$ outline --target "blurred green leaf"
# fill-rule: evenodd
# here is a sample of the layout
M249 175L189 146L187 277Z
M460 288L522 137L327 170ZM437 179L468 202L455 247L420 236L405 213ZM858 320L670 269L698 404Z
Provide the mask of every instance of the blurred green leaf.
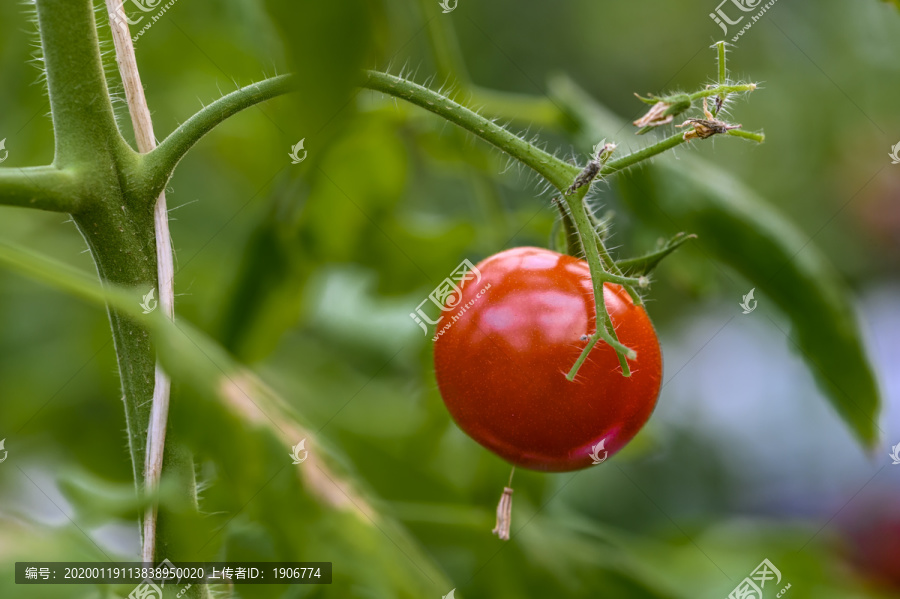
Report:
M95 523L102 523L115 518L134 519L156 501L171 503L177 499L177 491L166 480L153 495L137 493L134 484L115 483L96 476L89 472L65 470L59 475L58 482L60 491L78 511L80 520Z
M265 0L265 4L286 46L291 70L298 77L300 92L292 95L296 112L294 117L298 130L318 141L322 138L313 137L319 133L348 106L349 101L356 92L356 85L361 79L361 72L370 56L373 44L373 20L378 4L361 0L343 0L339 2L320 2L312 0ZM310 152L318 151L315 143L305 147Z
M171 322L158 311L144 315L140 303L140 293L111 285L101 286L84 273L30 250L0 243L0 264L103 307L107 302L123 314L142 322L154 337L163 366L174 381L191 389L196 397L216 398L243 425L264 434L278 461L264 460L279 473L287 466L302 483L304 491L315 499L316 511L308 513L309 525L327 529L336 526L343 530L322 536L343 547L349 563L369 565L368 576L359 580L371 585L382 580L383 588L372 596L393 596L414 599L451 588L438 567L399 524L376 509L374 499L366 496L361 483L348 471L346 458L325 440L306 428L298 414L280 397L247 370L241 367L215 342L184 321ZM305 438L309 454L307 460L295 468L291 466L288 456L291 444ZM283 518L283 510L266 510L277 519ZM362 571L352 571L349 577L362 576ZM314 504L304 497L308 505Z

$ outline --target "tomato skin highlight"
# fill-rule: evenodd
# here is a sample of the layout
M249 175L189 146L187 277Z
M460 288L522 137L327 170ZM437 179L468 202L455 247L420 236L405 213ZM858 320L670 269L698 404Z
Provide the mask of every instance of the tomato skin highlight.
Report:
M601 341L594 347L572 383L564 378L587 342L581 336L595 332L595 307L587 262L542 248L523 247L503 251L476 265L483 278L465 282L458 306L472 305L464 310L448 311L437 327L442 331L435 342L434 355L437 382L443 399L454 421L474 440L512 464L539 471L570 471L592 466L592 448L602 441L601 458L612 456L629 442L646 422L655 407L662 381L662 357L656 333L644 308L635 305L623 287L606 283L603 296L620 341L637 352L630 377L623 377L615 351Z

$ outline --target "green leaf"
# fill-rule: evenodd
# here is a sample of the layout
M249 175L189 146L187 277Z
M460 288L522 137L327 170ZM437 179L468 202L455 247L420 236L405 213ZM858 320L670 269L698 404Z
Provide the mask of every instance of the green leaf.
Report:
M59 490L77 510L79 521L85 521L97 525L105 523L116 518L129 519L135 517L157 502L161 502L167 505L175 505L180 500L176 489L171 485L173 481L164 479L159 489L151 494L137 492L133 483L115 483L99 477L87 471L79 470L63 470L58 477Z
M707 254L734 268L748 279L787 315L793 326L790 343L802 356L826 397L861 442L870 449L878 444L877 421L880 404L880 395L852 308L850 297L838 273L807 237L768 203L733 177L695 156L685 155L676 164L661 160L643 169L620 176L617 181L624 199L639 217L663 213L679 227L696 232ZM550 83L559 103L571 111L583 143L609 136L622 128L622 123L569 79L559 78Z
M646 275L653 271L658 264L666 257L679 248L682 244L691 239L696 239L696 235L690 235L680 232L668 240L663 242L658 250L649 253L638 257L627 259L618 260L616 263L625 275L632 276L641 276Z
M244 428L266 436L274 454L287 458L290 446L305 438L309 455L305 462L292 469L304 492L304 502L316 506L322 521L318 521L320 541L333 540L344 563L367 564L368 570L343 574L355 584L371 587L374 579L381 588L372 595L410 598L440 595L452 587L439 568L397 521L378 511L377 501L348 470L346 458L326 441L307 428L302 419L283 398L270 389L251 372L236 363L220 345L183 320L171 322L158 310L145 315L140 305L142 293L110 284L101 285L86 274L53 259L7 243L0 243L0 265L103 307L107 304L125 317L137 320L151 333L164 368L176 382L188 388L195 396L215 400ZM68 486L77 495L83 495L83 485ZM122 507L121 499L111 499Z

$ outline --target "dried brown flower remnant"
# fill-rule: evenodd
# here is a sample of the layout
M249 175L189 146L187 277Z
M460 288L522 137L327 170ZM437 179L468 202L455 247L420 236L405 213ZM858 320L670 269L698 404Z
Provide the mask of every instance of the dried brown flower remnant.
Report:
M673 122L674 116L670 114L666 114L670 106L663 102L657 102L644 116L634 121L634 125L640 127L659 126Z
M683 139L688 140L695 138L701 139L705 139L717 134L723 134L730 130L741 128L741 124L730 124L717 119L689 119L677 127L683 127L689 124L692 124L692 129L683 133Z
M500 540L510 540L511 513L511 509L513 489L509 487L505 487L497 508L497 516L495 528L491 532L498 536Z
M708 108L708 99L704 97L703 102L704 119L689 119L677 127L683 127L689 124L692 124L692 129L683 134L683 140L698 139L705 139L717 134L723 134L730 130L741 128L741 124L730 124L726 122L715 118Z
M639 119L634 121L634 125L642 128L639 134L645 132L651 128L671 123L676 116L688 110L692 106L692 102L690 98L687 94L677 94L662 98L651 96L648 98L637 96L641 101L652 105L649 111Z

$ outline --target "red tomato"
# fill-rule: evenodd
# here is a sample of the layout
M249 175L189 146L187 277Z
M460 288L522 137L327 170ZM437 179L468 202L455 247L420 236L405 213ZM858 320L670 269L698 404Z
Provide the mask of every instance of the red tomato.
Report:
M623 378L615 351L600 340L571 383L565 377L586 344L582 337L595 331L595 308L588 265L584 261L545 249L527 247L508 250L487 258L477 266L482 278L465 282L457 309L448 311L438 325L434 356L438 386L448 410L461 429L486 448L515 465L542 471L571 471L593 465L592 452L601 461L619 451L641 429L654 409L661 385L662 368L659 342L645 309L633 304L624 288L606 283L603 296L620 341L637 352L637 359L630 362L632 376Z

